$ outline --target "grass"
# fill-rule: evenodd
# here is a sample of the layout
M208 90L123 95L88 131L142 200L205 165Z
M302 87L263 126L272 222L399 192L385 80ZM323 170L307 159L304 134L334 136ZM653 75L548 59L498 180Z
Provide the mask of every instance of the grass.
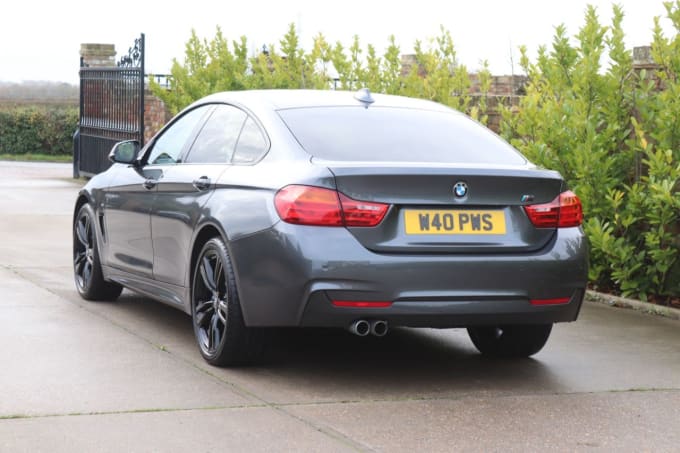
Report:
M6 154L0 153L0 160L11 161L20 161L43 162L53 162L68 163L72 162L72 155L69 154L65 155L35 154Z

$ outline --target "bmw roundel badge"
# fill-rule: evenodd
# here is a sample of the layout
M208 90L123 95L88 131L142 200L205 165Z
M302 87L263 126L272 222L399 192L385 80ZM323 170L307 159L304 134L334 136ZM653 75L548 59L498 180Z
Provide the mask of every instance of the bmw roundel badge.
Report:
M466 196L468 192L468 187L466 183L464 182L458 182L454 185L453 189L454 195L458 198L462 198Z

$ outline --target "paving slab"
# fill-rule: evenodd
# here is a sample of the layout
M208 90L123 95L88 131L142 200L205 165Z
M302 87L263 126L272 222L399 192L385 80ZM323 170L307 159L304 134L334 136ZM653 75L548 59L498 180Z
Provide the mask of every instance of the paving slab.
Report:
M0 417L160 409L239 406L257 404L255 400L196 368L188 366L150 342L143 340L132 332L92 314L75 305L66 303L48 291L14 277L14 271L0 268L0 281L10 281L10 285L0 285L0 365L0 388L3 396L0 400Z
M440 452L463 451L498 452L555 451L678 451L680 444L680 391L656 392L611 392L596 394L578 394L468 398L413 401L369 402L297 406L289 410L299 415L312 419L366 445L374 451L389 452L412 452L417 451Z
M88 416L75 416L6 420L0 422L0 451L31 452L48 451L52 453L93 452L271 452L317 451L322 452L350 452L365 449L353 442L328 434L274 409L268 408L237 408L229 409L107 414Z

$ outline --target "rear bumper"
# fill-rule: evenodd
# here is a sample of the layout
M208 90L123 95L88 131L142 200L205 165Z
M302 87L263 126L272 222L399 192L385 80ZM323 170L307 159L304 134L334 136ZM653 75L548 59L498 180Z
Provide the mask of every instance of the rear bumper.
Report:
M463 327L475 325L530 324L539 324L574 321L578 316L583 298L584 290L576 290L568 303L559 306L541 307L532 306L527 298L500 298L484 297L475 299L462 297L448 300L396 300L389 308L353 309L334 307L328 294L314 293L306 307L300 324L304 326L331 326L346 327L358 319L375 319L386 320L392 325L415 327L431 327L440 328Z
M245 321L250 326L292 326L345 327L357 319L383 319L394 325L421 327L461 327L471 325L567 322L577 318L581 305L587 280L587 244L581 228L560 229L545 248L529 254L497 255L437 255L377 254L365 249L345 228L325 228L298 226L280 222L271 229L230 243ZM392 305L386 308L342 308L333 306L332 300L390 301ZM560 305L534 306L529 300L569 297L569 302Z

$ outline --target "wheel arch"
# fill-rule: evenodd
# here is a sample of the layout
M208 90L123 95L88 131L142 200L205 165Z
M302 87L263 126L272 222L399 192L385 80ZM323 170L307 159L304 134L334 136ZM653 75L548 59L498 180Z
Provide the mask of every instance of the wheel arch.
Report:
M187 279L187 287L189 290L189 298L191 298L192 280L196 264L196 260L201 250L207 241L215 237L219 237L222 239L229 250L228 236L225 233L218 225L212 222L207 222L200 226L200 227L195 234L190 249L189 263Z
M83 190L79 193L79 194L75 204L73 213L72 224L75 224L76 217L79 211L84 204L91 202L90 194Z

